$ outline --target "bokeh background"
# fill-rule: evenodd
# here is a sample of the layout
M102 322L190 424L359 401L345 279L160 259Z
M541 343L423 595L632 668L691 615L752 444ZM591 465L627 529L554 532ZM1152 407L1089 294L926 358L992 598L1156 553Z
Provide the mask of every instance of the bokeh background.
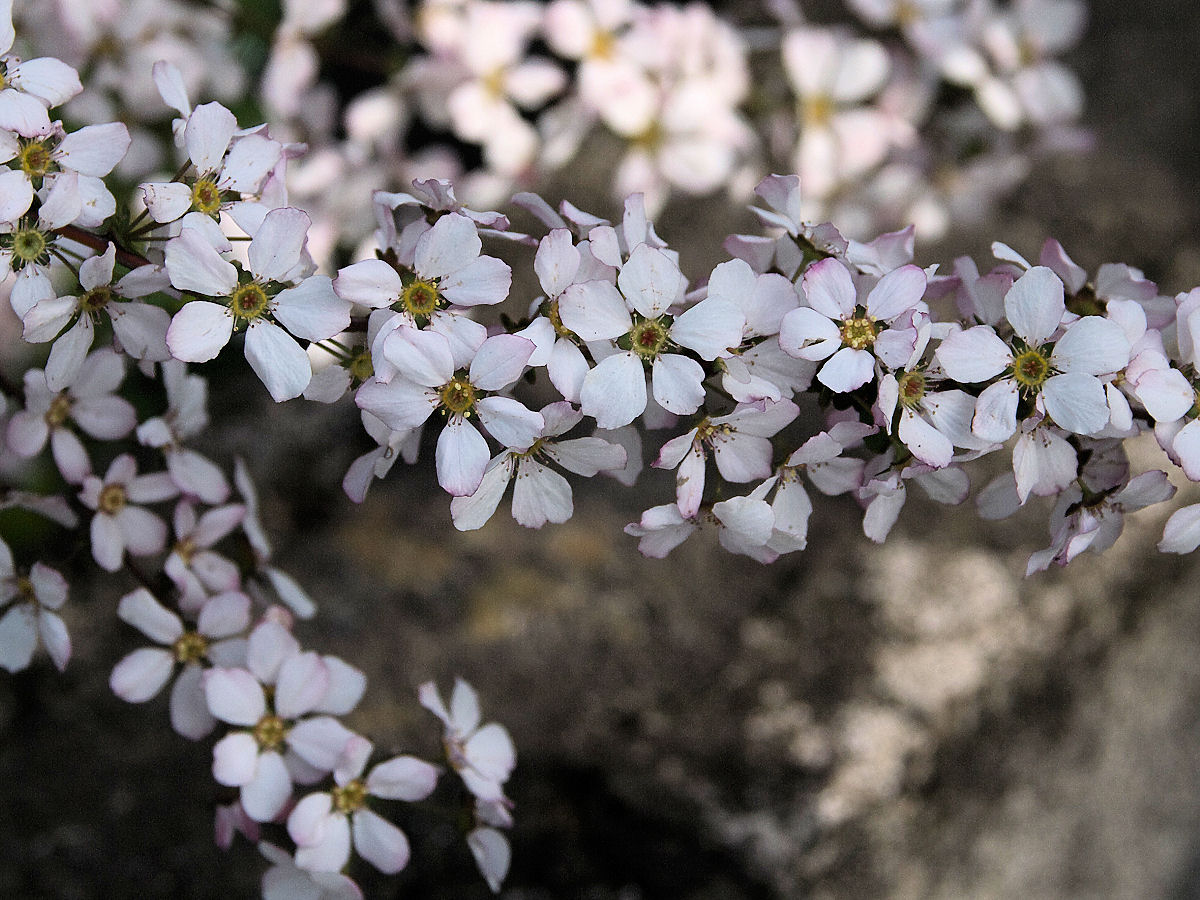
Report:
M941 508L914 495L886 546L862 537L858 507L846 499L818 502L809 549L766 568L694 539L663 561L643 560L621 528L648 504L602 482L576 488L576 517L567 525L528 532L500 513L479 533L458 534L428 466L396 471L357 508L336 490L346 466L365 446L353 411L296 404L269 408L215 387L213 415L231 423L207 447L225 461L241 454L258 478L281 565L301 579L321 605L317 621L299 627L303 640L367 670L368 697L348 722L386 750L437 757L439 726L415 701L417 683L462 674L478 688L486 714L510 728L520 753L510 792L516 803L513 870L502 895L510 900L738 900L742 898L1200 898L1200 603L1197 562L1154 553L1165 511L1135 517L1114 551L1024 580L1025 557L1046 544L1045 508L1036 504L1008 522L980 524L969 509ZM0 682L0 896L62 898L254 897L263 862L245 842L226 854L213 847L209 809L228 798L209 778L210 750L169 732L164 698L133 709L110 694L107 672L139 639L110 614L124 585L76 586L70 603L76 656L62 677L46 663ZM1052 235L1089 271L1105 260L1140 264L1168 295L1200 283L1200 6L1188 0L1136 4L1092 0L1088 35L1067 60L1084 79L1094 153L1044 164L985 227L958 230L941 246L917 246L923 265L965 252L986 264L989 241L1000 238L1030 256ZM476 898L490 897L449 817L412 813L413 862L397 879L357 870L369 897ZM720 260L719 238L746 221L716 201L688 200L669 206L659 229L695 270ZM1136 448L1136 465L1156 464L1151 441Z

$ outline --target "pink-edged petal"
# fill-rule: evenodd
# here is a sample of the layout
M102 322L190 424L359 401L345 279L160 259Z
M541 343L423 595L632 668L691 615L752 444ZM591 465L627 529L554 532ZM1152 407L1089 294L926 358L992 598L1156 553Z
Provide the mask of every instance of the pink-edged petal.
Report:
M498 304L507 298L511 283L511 268L501 260L490 256L480 256L464 267L441 277L438 286L439 293L452 304L465 307Z
M828 258L815 263L805 272L802 282L805 296L810 307L830 319L843 320L851 316L857 303L857 294L849 271L841 262L833 258Z
M145 635L159 644L168 645L172 643L183 634L183 623L175 613L160 604L146 588L139 588L121 598L117 612L120 619L139 630Z
M471 767L483 777L501 784L507 780L515 766L516 760L515 748L508 732L502 725L491 723L480 728L465 744L464 753Z
M1041 266L1031 268L1016 281L1005 296L1005 313L1016 334L1030 346L1037 347L1048 341L1057 329L1065 311L1063 283L1051 269Z
M652 368L652 383L654 399L665 409L675 414L689 414L696 411L704 400L703 380L705 371L696 361L678 354L664 354L654 361Z
M218 171L237 127L236 117L226 108L215 101L196 107L188 118L184 132L188 154L199 173L206 174Z
M441 218L417 240L414 255L414 267L422 278L439 278L470 265L479 255L482 245L474 223L463 215L456 213L449 213Z
M476 407L480 423L491 436L508 448L522 450L529 448L543 432L544 421L540 413L530 410L518 401L508 397L494 396L477 400Z
M337 278L332 283L334 291L345 300L373 308L382 308L390 305L398 300L403 290L401 279L394 267L380 259L367 259L355 263L339 270Z
M335 816L332 812L332 795L326 792L319 792L306 795L300 800L289 815L287 825L289 835L296 844L301 847L316 845L321 841Z
M731 348L736 348L740 344L745 323L745 316L740 307L733 302L715 298L709 298L684 312L675 319L670 329L671 338L679 344L693 350L706 360L713 360L720 356L729 355Z
M626 301L614 285L606 281L592 281L569 286L559 299L559 313L563 325L586 341L614 339L628 332L633 324Z
M524 370L526 363L536 348L532 341L516 335L501 334L489 338L479 348L469 370L471 384L484 390L500 390L516 381Z
M474 493L480 483L490 457L487 442L473 424L460 415L455 415L449 419L438 438L436 449L436 469L439 483L451 496L466 496Z
M898 434L901 440L912 452L915 457L926 464L935 468L941 468L949 464L953 453L953 447L951 441L924 418L911 410L905 408L901 413Z
M285 807L292 794L292 781L283 759L278 752L268 751L260 754L254 776L250 781L242 785L240 796L243 808L249 817L256 821L265 822L274 820Z
M230 724L249 727L255 725L267 711L263 687L249 670L237 668L213 668L206 671L204 678L204 688L210 711L219 719Z
M355 812L352 818L354 847L358 854L385 874L395 874L405 867L410 857L409 843L403 832L397 827L370 810L365 808Z
M1016 429L1016 414L1019 397L1016 383L1007 379L991 385L983 391L977 399L972 425L972 432L983 440L999 444L1012 436Z
M511 862L511 849L507 838L494 828L481 827L473 829L465 838L480 871L493 893L499 893L502 883L508 872Z
M247 330L245 341L246 358L275 401L280 402L300 396L312 377L311 363L306 352L285 330L263 319L256 319Z
M779 347L791 357L815 361L826 359L842 347L841 334L838 325L826 315L808 307L799 307L787 313L780 322Z
M190 362L205 362L215 358L223 347L229 342L233 328L233 317L225 306L207 301L193 300L176 313L167 332L166 341L172 355L177 359Z
M913 307L922 299L927 283L925 272L915 265L906 265L885 274L870 292L867 299L867 313L875 319L890 321Z
M1184 553L1192 553L1200 544L1200 504L1195 504L1180 509L1173 513L1164 529L1163 537L1158 546L1159 552Z
M174 666L174 659L170 652L157 648L140 648L125 656L114 668L110 678L110 686L114 693L127 702L136 703L148 701L159 693L170 677Z
M584 414L596 418L599 428L614 429L629 424L645 410L647 399L644 367L640 359L630 352L620 352L605 358L585 376L580 393L581 406Z
M307 763L323 771L329 772L336 768L348 742L353 738L354 734L337 720L328 716L318 716L301 721L292 728L288 736L289 749Z
M369 773L366 782L368 794L385 799L415 802L424 799L430 795L436 786L440 772L439 768L429 763L411 756L399 756L376 765Z
M260 281L283 281L300 261L311 220L307 213L300 209L285 207L269 211L247 249L249 268Z
M416 329L412 327L399 327L388 334L383 343L383 352L388 361L392 363L401 377L424 387L435 388L447 384L453 376L456 366L449 342L443 335L433 331Z
M1103 384L1094 376L1080 372L1071 372L1053 376L1044 383L1041 395L1046 411L1055 422L1066 431L1078 434L1093 434L1103 429L1109 422L1110 412Z
M336 872L343 868L349 860L351 849L351 835L349 819L344 815L334 813L327 816L326 823L320 838L316 843L299 846L295 855L296 864L302 868L318 872Z
M865 350L855 350L849 347L842 347L822 366L817 375L817 380L835 392L840 393L848 393L861 387L874 377L874 356Z
M471 495L455 497L451 500L451 513L454 526L461 531L477 530L487 523L495 512L513 474L515 466L512 454L506 452L493 459L486 470L477 489Z
M1012 362L1012 353L1007 344L988 326L980 325L966 330L953 332L944 339L937 349L936 356L948 376L956 381L970 383L986 381L1001 373Z
M1124 368L1129 361L1130 344L1124 332L1116 322L1097 316L1087 316L1072 324L1055 344L1050 360L1055 368L1065 372L1084 373L1090 375L1103 375L1116 372Z
M167 242L164 253L166 266L172 285L178 289L216 297L230 295L238 285L237 269L225 259L204 236L199 228L185 227L177 237Z
M519 464L518 476L515 483L512 505L513 518L524 527L539 528L547 522L561 523L569 520L573 513L573 503L570 485L562 476L533 459L522 459Z
M199 740L208 735L215 726L216 720L208 709L203 687L203 671L199 665L189 664L183 668L172 686L169 708L170 719L173 729L179 734L191 740Z

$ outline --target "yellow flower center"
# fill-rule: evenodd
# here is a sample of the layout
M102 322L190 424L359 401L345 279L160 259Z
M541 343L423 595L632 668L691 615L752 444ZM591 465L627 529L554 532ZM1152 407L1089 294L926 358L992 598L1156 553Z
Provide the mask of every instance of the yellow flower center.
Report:
M260 748L265 751L279 749L286 738L287 728L283 719L273 714L269 714L262 717L255 726L252 733Z
M366 804L367 790L365 785L360 779L353 779L345 785L333 788L331 792L334 809L343 814L350 814L362 808Z
M197 180L193 186L192 193L192 209L204 214L216 217L220 210L221 198L221 193L215 182L210 178L205 177Z
M1013 378L1022 389L1029 390L1037 390L1044 384L1051 372L1050 360L1037 348L1029 348L1019 353L1015 356L1010 370Z
M66 421L70 414L72 402L65 391L53 397L49 408L44 416L45 421L50 428L54 428L60 426Z
M254 282L249 282L238 287L231 296L229 306L235 318L249 322L257 318L267 312L269 307L269 298L261 286Z
M18 151L17 161L20 168L32 179L40 178L48 173L53 165L50 149L44 140L35 140L23 144Z
M918 406L926 391L926 378L921 371L904 372L897 380L899 389L899 401L905 408L912 409Z
M186 631L174 641L172 648L176 661L186 664L200 662L204 657L208 648L208 641L204 636L194 631Z
M835 105L832 99L827 95L819 94L804 98L801 119L807 128L827 128L833 117L835 110Z
M80 307L86 313L96 313L106 307L113 297L113 292L109 286L99 286L85 293L80 299Z
M116 515L123 509L127 501L127 495L125 486L121 484L111 484L103 487L99 494L97 507L99 512L110 515Z
M435 282L421 279L416 279L404 287L400 299L406 311L415 318L422 318L430 316L439 306L440 296Z
M35 227L25 226L11 233L5 243L10 247L13 256L12 265L15 270L19 270L29 264L39 264L44 265L49 262L49 251L50 243L46 235Z
M371 378L374 373L372 358L369 351L365 350L352 357L347 367L350 374L356 381L365 381Z
M841 338L844 345L856 350L863 350L872 346L877 334L874 321L870 316L862 315L844 321L840 329Z
M628 334L630 342L630 349L644 360L649 361L656 359L665 347L668 341L668 329L659 319L647 319L636 323Z
M475 401L475 389L466 377L457 376L439 390L439 397L442 405L450 414L462 414L468 417Z

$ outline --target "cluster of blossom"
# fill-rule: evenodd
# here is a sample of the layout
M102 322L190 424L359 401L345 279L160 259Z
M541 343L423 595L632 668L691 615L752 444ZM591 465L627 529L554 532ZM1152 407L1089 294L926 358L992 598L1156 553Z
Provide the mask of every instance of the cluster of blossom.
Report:
M675 471L675 496L626 527L646 555L662 556L700 529L714 530L726 549L766 562L806 546L813 489L860 503L866 536L883 541L900 513L911 480L940 502L961 503L971 491L965 464L1009 447L1012 469L976 494L983 517L1007 516L1033 496L1056 498L1049 547L1029 560L1030 572L1113 544L1126 513L1172 496L1165 471L1130 472L1126 442L1149 429L1185 476L1200 481L1196 391L1200 288L1170 299L1129 265L1106 264L1091 278L1052 240L1034 265L1001 243L991 272L960 258L949 272L915 266L912 228L860 243L806 217L797 176L767 176L757 187L766 234L728 237L729 259L691 280L649 221L643 195L630 196L619 224L526 192L513 200L540 225L538 235L513 232L505 215L465 207L445 180L415 181L410 193L375 192L375 251L329 275L315 272L308 213L288 204L286 169L302 150L259 127L244 128L220 102L193 105L181 71L156 63L152 81L178 117L173 130L184 157L173 178L143 182L136 211L121 209L107 179L132 144L124 124L103 121L71 132L51 113L82 90L76 71L56 58L15 59L9 16L0 14L0 269L26 341L49 347L44 365L6 389L4 471L49 452L63 487L42 497L9 489L2 505L27 507L73 530L84 520L96 566L138 579L117 613L157 645L133 652L113 669L113 690L133 703L157 695L171 678L171 724L192 739L215 733L213 777L239 795L217 818L221 841L284 824L295 852L264 843L267 896L296 896L300 882L352 896L356 890L341 873L353 851L386 872L405 865L408 839L367 804L368 799L418 801L433 791L436 768L407 755L369 766L373 745L338 721L358 703L366 679L345 661L302 649L289 625L313 607L295 581L272 566L247 472L236 470L237 503L224 469L188 445L208 426L205 378L195 369L235 343L274 401L355 402L375 448L350 464L343 486L356 501L401 458L416 461L424 432L436 430L435 468L459 529L482 528L513 484L511 515L530 528L572 516L571 476L609 475L634 488L648 438L654 467ZM508 867L509 804L503 792L515 754L502 726L481 724L474 691L459 682L447 708L431 684L418 697L445 724L445 756L474 802L468 845L493 889ZM0 665L27 666L39 641L61 668L71 651L62 616L68 582L39 557L26 564L0 549ZM141 421L122 386L130 361L164 386L166 410ZM510 265L483 252L486 238L528 255L540 294L513 298ZM1200 545L1200 504L1175 512L1160 548L1185 553ZM162 465L139 475L133 444ZM240 566L227 551L237 542L250 549ZM509 316L485 316L509 301Z
M187 444L208 426L207 383L174 354L172 316L160 305L184 271L221 279L233 268L220 257L197 257L189 249L193 234L212 235L227 194L270 196L269 180L286 149L260 131L236 132L232 114L216 103L191 109L177 69L160 67L159 88L182 107L180 133L193 163L187 183L144 184L145 206L143 238L197 206L168 244L166 267L99 235L117 206L104 181L131 143L124 125L106 122L68 133L52 112L82 88L75 70L53 57L20 61L7 52L14 38L6 16L0 19L0 144L6 151L0 179L0 257L11 303L30 343L52 343L44 366L25 370L22 386L5 385L3 467L15 479L48 451L63 486L57 494L37 495L6 487L1 505L49 518L90 550L97 568L140 585L120 598L116 615L152 642L117 661L109 681L116 695L132 704L150 701L170 685L171 728L189 740L213 739L212 778L237 796L216 811L216 841L227 848L239 833L257 844L272 866L263 879L263 897L286 900L300 896L362 897L345 871L353 854L391 875L409 862L409 840L377 801L422 802L434 792L443 769L410 755L393 756L368 768L376 747L339 720L356 708L366 688L365 674L339 658L304 649L292 630L294 619L314 616L316 606L297 582L274 565L249 470L238 460L233 476ZM472 802L473 824L464 837L483 875L496 892L508 870L511 805L503 789L515 764L515 749L503 725L482 724L475 691L460 679L446 708L432 682L419 687L419 701L442 721L445 758ZM45 561L54 548L28 546L19 527L0 541L0 666L12 673L29 667L40 644L60 671L71 658L71 638L61 612L68 597L68 578ZM325 277L300 278L304 213L245 200L229 205L230 215L258 222L246 265L225 288L237 310L268 289L280 322L310 337L319 329L321 288L340 306ZM279 326L244 315L251 323L249 347L266 380L292 362L281 342L308 357ZM130 359L164 388L165 410L142 419L122 390ZM176 315L187 333L205 304L192 301ZM140 445L154 470L141 472L132 450ZM272 828L295 845L291 853L270 840Z
M642 4L631 0L424 0L411 6L378 0L377 13L402 50L356 63L379 66L375 85L341 101L344 90L317 78L322 64L315 41L344 25L346 0L286 0L258 84L259 99L282 135L308 142L313 154L293 172L293 191L317 221L339 223L336 233L314 235L315 256L324 261L335 236L354 246L369 227L346 187L401 189L415 176L453 178L464 201L489 207L585 156L605 166L618 197L641 192L651 216L676 192L704 196L723 189L740 200L767 170L796 171L805 183L805 218L833 217L855 236L914 221L924 237L939 237L956 218L979 217L1024 178L1035 155L1083 144L1084 136L1074 127L1083 106L1079 82L1056 58L1080 38L1086 10L1081 0L848 0L847 20L840 25L813 25L793 0L783 0L739 23L726 22L705 5ZM136 72L158 58L172 59L185 74L189 90L227 98L249 77L232 61L201 67L223 31L236 27L213 13L190 32L178 26L196 13L175 0L109 0L84 13L74 4L32 4L25 17L41 41L77 63L95 59L96 98L71 109L75 119L130 121L154 109ZM430 143L430 134L446 134L479 151L482 164L470 169L450 143ZM136 159L147 167L159 159L138 130ZM608 136L602 162L594 151L598 129ZM149 19L156 24L147 31L130 25Z

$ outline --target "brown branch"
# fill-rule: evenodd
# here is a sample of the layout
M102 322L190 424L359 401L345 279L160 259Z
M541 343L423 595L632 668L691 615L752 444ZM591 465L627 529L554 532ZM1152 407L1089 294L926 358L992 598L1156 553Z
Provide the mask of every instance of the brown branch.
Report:
M104 252L110 240L74 225L67 225L57 230L58 235L89 247L100 253ZM116 260L129 269L133 269L152 264L150 260L132 251L124 249L118 245L116 251Z

